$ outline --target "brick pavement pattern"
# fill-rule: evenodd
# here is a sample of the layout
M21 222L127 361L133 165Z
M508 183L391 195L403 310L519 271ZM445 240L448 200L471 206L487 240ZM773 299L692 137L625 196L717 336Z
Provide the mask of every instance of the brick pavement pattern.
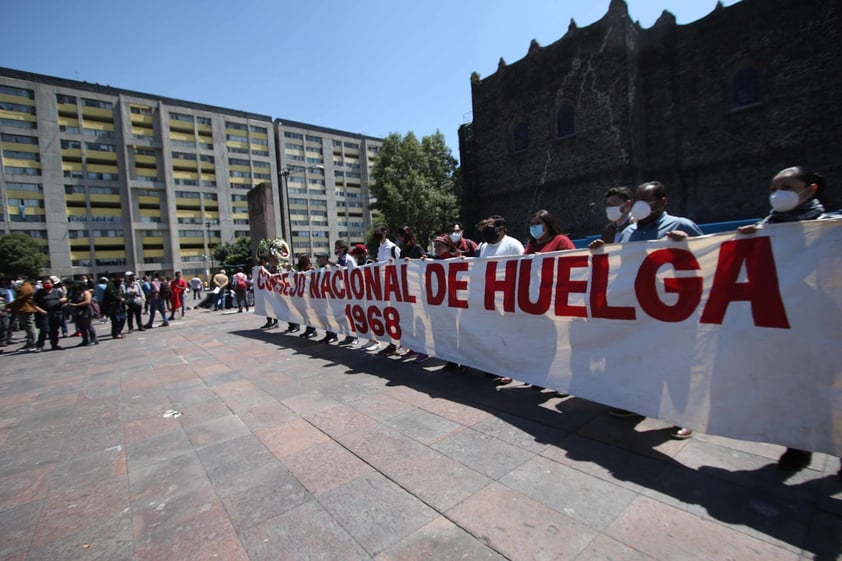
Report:
M33 354L7 347L0 357L0 561L355 560L725 560L842 560L842 484L837 477L838 459L815 453L810 467L786 478L774 465L782 447L701 435L685 441L670 440L668 425L652 419L611 417L600 404L515 383L499 387L477 371L452 372L436 359L420 365L390 357L259 329L264 317L197 310L167 326L111 341L103 324L101 345Z

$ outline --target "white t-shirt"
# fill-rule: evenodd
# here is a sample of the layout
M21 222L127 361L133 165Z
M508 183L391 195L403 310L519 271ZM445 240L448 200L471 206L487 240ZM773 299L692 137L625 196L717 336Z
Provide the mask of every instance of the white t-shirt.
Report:
M386 239L378 246L377 262L386 262L390 259L394 259L396 260L400 258L400 249L394 243L387 239Z
M501 256L522 255L524 251L524 247L521 242L511 236L505 235L497 244L485 243L481 245L479 252L479 257L484 258L496 256Z

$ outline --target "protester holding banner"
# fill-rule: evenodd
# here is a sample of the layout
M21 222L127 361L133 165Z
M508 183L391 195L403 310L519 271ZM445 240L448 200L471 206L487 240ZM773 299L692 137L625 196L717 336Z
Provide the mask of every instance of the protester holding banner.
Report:
M301 273L314 270L310 257L307 255L300 255L296 266L296 270ZM308 339L316 335L316 329L312 327L307 326L304 332L298 336L301 338ZM296 323L289 322L286 332L289 333L293 333L299 331L300 325Z
M772 209L770 214L757 224L741 226L737 231L742 234L752 234L767 225L781 223L838 218L842 218L842 212L826 213L819 197L824 191L826 182L823 176L802 166L795 166L779 171L771 181L769 200ZM778 466L782 471L795 472L807 467L812 459L812 453L807 450L788 448L778 460ZM842 465L838 475L842 478Z
M530 237L526 247L523 253L527 254L542 253L565 250L575 249L574 245L567 236L562 233L561 228L556 221L553 215L548 210L540 210L531 218L529 226Z
M624 186L619 187L613 187L606 192L604 198L605 210L609 223L603 228L600 239L605 243L616 243L624 229L632 223L630 213L632 205L634 201L634 195L630 187Z
M466 257L475 257L478 252L478 245L473 241L465 237L460 223L452 223L449 228L449 237L461 254Z
M397 235L398 245L401 250L401 255L405 260L412 259L426 259L426 251L418 244L413 232L409 226L405 226L398 229ZM413 358L415 363L423 363L429 359L429 355L410 349L401 357L406 359Z
M636 222L623 230L617 240L621 243L667 239L678 241L703 234L700 228L690 219L669 215L666 211L667 200L666 193L666 187L657 180L639 185L635 193L635 201L630 210L630 215ZM678 439L686 439L692 437L693 433L692 429L675 426L671 432L671 437ZM615 416L632 416L636 413L620 409L613 409L610 413ZM598 249L606 243L600 238L589 244L589 249Z
M347 243L344 240L340 239L334 242L334 254L336 258L336 263L338 267L351 270L357 268L358 264L355 257L349 253L349 248ZM354 333L348 335L338 344L341 346L353 346L359 343L358 338ZM353 330L353 325L351 325L351 329Z
M507 235L506 223L505 218L499 215L493 215L484 221L481 231L482 236L485 243L480 247L479 254L479 258L485 258L499 256L521 255L525 251L522 243L516 239Z
M388 238L388 227L383 223L375 225L373 236L374 240L378 242L377 262L382 263L395 262L401 257L401 249ZM391 356L398 353L398 344L391 342L376 354L380 356ZM370 350L378 348L380 343L373 339L362 348L365 350Z
M478 224L478 228L482 234L484 242L479 249L479 257L484 258L500 256L522 255L524 252L524 248L521 242L507 234L506 223L505 218L499 215L493 215ZM502 384L507 384L512 382L512 378L507 376L496 377L496 382Z

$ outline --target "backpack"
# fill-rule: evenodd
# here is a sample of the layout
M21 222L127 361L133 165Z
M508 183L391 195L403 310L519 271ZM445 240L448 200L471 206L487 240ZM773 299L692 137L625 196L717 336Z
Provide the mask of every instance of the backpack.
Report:
M172 291L170 286L168 282L162 282L160 286L159 297L166 299L170 298L172 295Z
M237 274L237 278L236 287L237 290L243 291L247 289L247 285L245 275L241 274Z

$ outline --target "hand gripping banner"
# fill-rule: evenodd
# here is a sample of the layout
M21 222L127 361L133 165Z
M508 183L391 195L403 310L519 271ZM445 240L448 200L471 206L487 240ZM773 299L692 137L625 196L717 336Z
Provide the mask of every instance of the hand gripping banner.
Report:
M399 261L393 264L373 264L349 270L336 267L309 272L269 274L264 268L254 269L256 313L337 332L388 341L446 360L552 389L708 433L842 455L842 220L791 223L768 226L752 235L728 234L691 238L683 242L664 241L609 245L597 251L577 250L506 258Z

